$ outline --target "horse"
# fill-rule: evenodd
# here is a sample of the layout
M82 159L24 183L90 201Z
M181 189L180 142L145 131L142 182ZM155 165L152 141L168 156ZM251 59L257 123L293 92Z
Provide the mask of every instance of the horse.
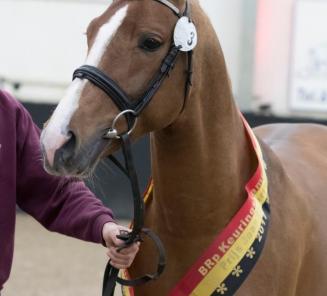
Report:
M211 243L226 226L242 206L247 198L246 185L258 166L258 159L233 96L232 88L222 50L212 25L197 0L189 0L189 7L192 20L198 32L198 41L193 53L193 71L192 84L185 96L186 69L189 63L187 54L180 54L168 76L139 116L137 123L130 136L133 142L150 133L152 178L154 186L152 196L146 206L145 224L159 235L166 249L167 267L161 278L146 285L135 288L135 295L168 295ZM324 295L327 288L327 251L326 220L327 199L325 195L327 188L327 128L319 125L305 124L273 124L254 129L253 134L260 148L267 179L271 217L264 246L260 258L234 295L247 296L291 296ZM152 0L115 0L105 12L90 23L87 30L88 53L86 63L99 69L112 78L133 101L144 93L171 47L171 42L177 19L167 4L184 12L187 0L156 1ZM78 78L73 81L43 130L41 140L46 170L51 174L84 177L92 171L100 159L117 151L122 146L119 139L106 140L103 136L121 111L109 95L87 79ZM156 251L146 239L129 272L131 277L146 273L155 266ZM128 120L120 116L116 125L118 131L130 130ZM212 293L191 295L227 295L227 288L223 285ZM205 266L210 269L212 260Z

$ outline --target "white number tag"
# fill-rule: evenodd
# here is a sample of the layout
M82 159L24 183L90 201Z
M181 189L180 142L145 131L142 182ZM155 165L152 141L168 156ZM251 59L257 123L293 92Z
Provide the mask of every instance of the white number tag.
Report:
M194 23L189 21L189 18L184 16L180 18L176 25L174 33L174 40L175 46L180 47L180 50L186 52L193 50L196 47L198 39L196 27L195 27Z

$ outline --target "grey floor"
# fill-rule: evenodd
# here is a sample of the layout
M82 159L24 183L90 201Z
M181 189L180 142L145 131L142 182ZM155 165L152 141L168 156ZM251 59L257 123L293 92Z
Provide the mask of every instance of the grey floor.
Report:
M9 282L5 286L2 296L101 296L102 275L106 262L105 248L101 246L80 241L60 235L51 233L43 229L40 225L27 215L21 214L17 214L17 220L15 250L15 254L12 272ZM119 287L115 295L121 295Z

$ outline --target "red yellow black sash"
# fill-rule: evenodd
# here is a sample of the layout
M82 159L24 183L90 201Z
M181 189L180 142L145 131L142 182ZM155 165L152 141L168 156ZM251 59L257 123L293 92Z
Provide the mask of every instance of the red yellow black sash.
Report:
M246 279L259 258L265 243L270 218L270 214L268 192L268 182L261 150L256 138L246 121L244 119L244 126L258 158L258 166L254 175L246 185L246 189L248 196L246 201L242 207L229 224L217 237L214 241L198 260L193 265L185 275L168 295L171 296L197 296L222 295L229 296L234 294ZM134 296L133 290L129 288L123 288L123 296ZM152 194L153 184L151 184L145 196L147 198Z

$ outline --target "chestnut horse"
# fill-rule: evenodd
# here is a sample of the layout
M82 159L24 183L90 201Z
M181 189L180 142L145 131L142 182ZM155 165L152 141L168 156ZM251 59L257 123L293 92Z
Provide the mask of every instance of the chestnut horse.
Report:
M150 132L151 144L152 170L154 186L153 198L147 206L145 221L147 226L157 232L165 245L168 261L166 271L159 280L135 289L135 295L167 295L202 253L242 206L246 197L244 188L257 166L257 158L245 132L243 123L234 100L223 54L212 25L196 0L190 0L191 15L199 33L197 46L194 50L193 62L193 84L187 97L184 92L187 64L187 55L179 54L175 66L152 100L140 115L135 129L131 135L133 141ZM290 296L325 295L327 290L327 220L326 216L327 202L327 128L319 125L305 125L278 124L261 127L255 130L266 163L271 207L271 221L265 246L260 259L236 295L253 296L271 295ZM170 9L153 0L115 0L102 15L92 21L87 29L88 53L86 64L99 68L114 80L129 97L136 99L144 92L170 48L173 32L177 19ZM46 169L52 174L84 176L93 170L100 158L107 156L120 148L120 140L108 141L102 137L120 110L106 93L86 79L75 79L67 91L44 130L41 137ZM146 240L130 271L132 277L147 273L155 266L156 252ZM180 11L184 10L186 0L170 0ZM118 124L119 132L127 129L127 122L122 117Z

